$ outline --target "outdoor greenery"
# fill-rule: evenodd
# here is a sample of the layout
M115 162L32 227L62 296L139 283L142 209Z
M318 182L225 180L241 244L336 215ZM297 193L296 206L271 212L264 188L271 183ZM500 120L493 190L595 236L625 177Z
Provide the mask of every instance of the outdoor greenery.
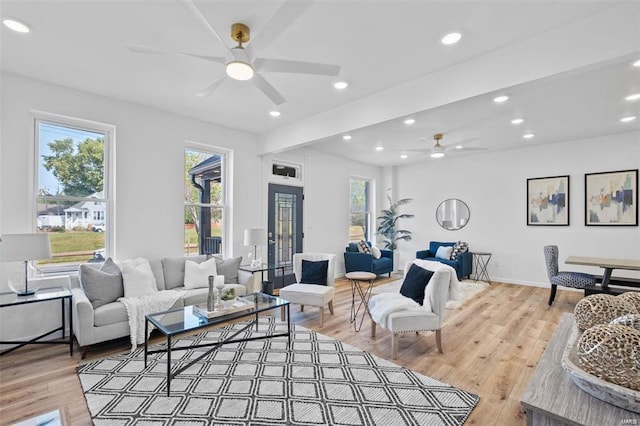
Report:
M367 230L369 213L367 209L368 187L368 183L365 179L351 178L350 181L350 225L349 240L361 240L367 238Z
M53 155L43 155L43 165L45 169L53 174L62 186L64 195L85 197L89 195L103 190L103 183L104 172L103 168L104 158L104 138L92 139L88 138L77 145L77 152L74 151L74 141L70 138L47 143ZM62 195L60 194L40 194L44 195Z
M399 220L413 218L414 214L399 214L399 207L407 204L413 200L411 198L401 199L393 203L390 196L386 195L389 202L389 208L381 210L381 215L377 217L379 224L376 232L385 239L383 241L385 249L395 250L397 247L397 242L401 240L408 241L412 240L412 232L407 230L397 228Z
M92 258L94 251L105 247L105 233L101 233L84 230L84 231L49 232L49 236L53 258L40 262L43 264L73 262L84 262Z

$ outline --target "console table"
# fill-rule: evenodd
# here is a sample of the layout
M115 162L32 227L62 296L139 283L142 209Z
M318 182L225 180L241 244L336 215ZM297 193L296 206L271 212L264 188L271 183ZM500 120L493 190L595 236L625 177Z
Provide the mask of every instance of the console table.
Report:
M573 315L565 313L562 317L537 366L521 400L521 404L525 410L527 426L578 425L591 426L614 425L640 425L640 414L625 410L600 400L581 390L571 379L561 366L561 359L573 326Z

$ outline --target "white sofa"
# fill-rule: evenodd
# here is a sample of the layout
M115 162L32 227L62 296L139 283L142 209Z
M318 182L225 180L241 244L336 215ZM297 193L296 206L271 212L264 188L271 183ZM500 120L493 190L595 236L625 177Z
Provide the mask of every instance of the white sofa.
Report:
M124 304L117 301L100 306L94 309L94 307L82 288L79 276L71 276L71 283L74 312L73 331L80 347L86 347L90 345L114 339L129 336L130 332L127 312ZM200 263L208 259L206 255L198 256L167 258L149 261L159 291L171 289L185 291L184 295L175 303L173 307L187 306L206 302L209 288L184 289L184 266L187 259ZM226 284L236 289L236 294L240 295L259 291L260 287L259 276L254 276L249 272L238 270L238 284Z

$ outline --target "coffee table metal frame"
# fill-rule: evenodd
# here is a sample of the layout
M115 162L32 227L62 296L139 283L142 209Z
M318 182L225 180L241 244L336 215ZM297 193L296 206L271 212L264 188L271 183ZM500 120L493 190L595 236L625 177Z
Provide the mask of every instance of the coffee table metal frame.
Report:
M372 291L374 282L377 277L375 274L367 272L361 272L356 271L345 274L345 277L350 280L352 293L352 300L350 316L350 323L353 323L355 332L360 331L364 320L365 314L368 313L371 315L369 311L368 304ZM355 298L356 292L360 297L360 301L357 308L355 306L356 302ZM358 324L357 317L360 311L364 306L359 325ZM363 284L363 283L367 283L365 289Z
M72 294L71 289L63 287L47 287L38 289L34 294L26 296L19 296L12 292L6 292L0 293L0 308L50 301L60 300L61 304L61 326L42 334L27 341L0 341L0 344L18 344L15 346L0 352L0 356L11 352L28 344L62 344L69 345L70 356L73 356L73 317ZM39 340L50 335L60 330L62 334L62 340L51 340L41 341ZM69 334L68 339L65 339L66 333L65 301L68 301L68 314Z
M289 301L261 293L252 293L239 298L255 302L253 308L212 318L207 318L197 314L193 310L193 306L187 306L166 311L145 315L144 367L147 368L147 358L149 354L167 352L167 396L170 396L170 383L173 378L203 358L223 345L233 343L265 339L275 337L288 337L288 345L291 345L291 325L289 311ZM216 342L199 345L172 348L171 343L174 335L196 330L251 316L256 316L248 324L224 339ZM287 306L287 333L277 333L249 338L236 338L236 336L251 328L254 324L258 331L258 313ZM171 352L203 347L211 347L211 348L173 372L171 370ZM148 332L149 322L167 337L167 348L159 350L148 350Z

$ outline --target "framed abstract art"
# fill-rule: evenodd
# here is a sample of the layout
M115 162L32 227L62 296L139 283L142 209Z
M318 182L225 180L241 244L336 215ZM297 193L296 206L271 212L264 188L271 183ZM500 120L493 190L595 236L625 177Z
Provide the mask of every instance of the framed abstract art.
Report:
M527 179L527 225L534 226L544 225L561 226L569 226L569 175L559 176Z
M638 226L638 169L616 171L585 174L585 225L590 226Z

